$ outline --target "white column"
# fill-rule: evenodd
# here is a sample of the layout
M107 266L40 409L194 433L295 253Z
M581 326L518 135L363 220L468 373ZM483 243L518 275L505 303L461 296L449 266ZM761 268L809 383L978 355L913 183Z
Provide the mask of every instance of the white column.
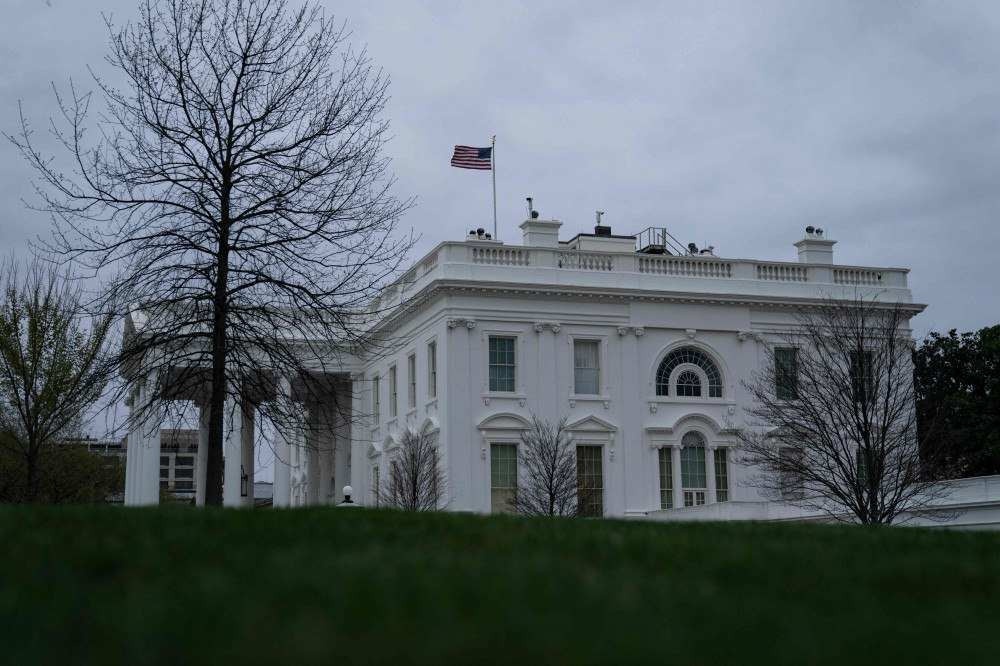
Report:
M128 401L130 413L128 423L129 429L126 435L126 473L124 497L124 504L130 506L135 504L135 489L137 478L137 473L135 467L135 463L138 456L136 449L135 437L134 436L135 424L131 421L135 410L133 406L134 402L134 395L130 395Z
M159 504L160 454L160 436L161 418L159 401L156 394L157 388L157 378L154 373L148 377L140 391L140 400L142 420L140 424L141 442L141 493L139 499L139 504L150 505L155 505Z
M223 486L223 506L234 507L240 506L241 502L240 489L243 440L242 430L243 428L242 407L235 399L227 398L225 404L225 414L223 428L224 481Z
M246 475L246 481L241 480L241 505L250 508L254 506L255 451L254 447L255 441L255 407L244 402L242 414L243 422L241 444L241 476ZM243 494L244 486L246 495Z
M343 500L343 494L342 490L345 485L352 485L357 493L367 486L363 485L353 486L350 470L351 464L351 448L350 415L338 414L335 421L336 425L333 435L333 465L332 474L333 491L331 501L336 504ZM361 495L357 495L351 499L356 502L365 500ZM342 405L351 404L346 398L338 402Z
M273 484L273 507L288 507L290 503L290 443L293 433L281 432L279 427L275 433ZM279 381L279 390L282 394L278 397L278 401L284 401L289 411L289 420L291 420L291 391L289 379L282 377ZM290 428L290 425L286 424L282 427Z
M706 470L707 492L706 503L714 503L717 501L716 496L716 485L714 465L714 447L705 445Z
M684 506L681 468L681 450L680 446L671 446L671 452L673 487L673 503L675 508L681 508Z
M195 474L196 502L196 506L204 506L205 502L209 440L210 418L210 410L208 405L202 401L199 405L199 434Z

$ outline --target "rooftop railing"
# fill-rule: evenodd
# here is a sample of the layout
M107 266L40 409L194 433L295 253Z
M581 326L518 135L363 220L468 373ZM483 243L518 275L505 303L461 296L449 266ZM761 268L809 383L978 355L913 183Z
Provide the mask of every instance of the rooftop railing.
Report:
M907 269L851 266L720 258L713 255L679 255L589 251L542 247L508 246L487 242L446 242L439 245L383 292L380 300L385 304L402 297L427 278L478 279L545 282L554 278L561 284L571 284L570 274L579 274L581 280L590 283L596 278L606 280L615 275L635 275L635 280L627 283L646 289L682 290L696 281L702 288L737 293L744 290L781 296L782 283L797 291L810 286L859 287L900 291L907 289ZM553 269L567 277L557 278L543 272L527 273L534 269Z

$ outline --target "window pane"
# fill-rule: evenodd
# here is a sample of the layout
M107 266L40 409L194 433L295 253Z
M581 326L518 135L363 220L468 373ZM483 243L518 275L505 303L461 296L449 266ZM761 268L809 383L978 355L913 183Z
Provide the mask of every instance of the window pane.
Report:
M436 342L431 342L428 346L428 394L431 398L436 397L437 380L436 365Z
M851 362L850 373L855 402L863 402L872 398L874 386L873 379L873 359L872 352L866 351L862 353L854 352L851 353Z
M408 358L408 407L413 409L416 405L416 356L411 354Z
M704 439L699 433L689 432L682 438L681 465L682 484L683 488L703 489L707 487Z
M516 388L515 365L515 337L500 337L490 336L489 341L489 391L504 392L514 392Z
M728 480L727 453L726 449L716 449L714 452L714 460L716 487L716 502L725 502L729 500L728 491Z
M517 487L517 459L516 444L491 444L491 510L495 513L503 513L512 511L512 504Z
M678 376L676 386L678 396L693 397L701 396L702 392L701 387L701 381L698 375L692 371L683 371Z
M602 448L598 446L576 446L577 460L578 508L580 515L595 517L603 516L603 485Z
M372 389L372 406L373 418L375 425L378 425L380 421L380 380L378 376L373 378Z
M717 366L703 351L690 347L685 347L670 352L658 366L656 378L656 394L662 396L670 395L669 379L674 369L685 363L694 365L704 371L708 379L708 396L714 398L722 398L722 387L721 374Z
M574 390L576 394L599 394L599 373L600 342L595 340L575 340L574 345Z
M791 348L780 348L774 350L774 358L775 366L774 370L776 395L779 399L788 400L797 398L797 349Z
M395 417L398 411L397 392L397 371L395 366L390 368L389 376L390 390L390 416Z
M669 509L673 508L673 488L672 481L673 477L672 464L672 450L668 448L659 448L659 455L660 496L660 503L661 509Z

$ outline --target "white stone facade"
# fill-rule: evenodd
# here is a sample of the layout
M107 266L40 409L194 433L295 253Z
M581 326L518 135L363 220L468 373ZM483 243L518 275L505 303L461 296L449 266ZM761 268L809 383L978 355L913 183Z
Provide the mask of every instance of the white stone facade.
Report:
M623 517L697 504L758 502L764 499L744 483L747 471L735 463L733 429L741 426L747 395L740 383L764 362L762 344L781 335L793 320L793 308L829 298L853 298L860 288L885 300L911 304L914 315L923 308L912 303L905 269L833 265L833 242L813 230L797 243L798 262L769 262L721 258L711 254L680 255L637 253L634 237L590 234L559 242L557 221L530 220L521 225L527 245L507 245L474 236L467 241L440 243L382 295L381 306L392 309L380 326L386 336L399 341L391 353L360 360L361 371L354 376L355 403L365 418L352 427L351 481L357 501L372 502L374 480L384 470L402 428L427 429L437 434L448 483L443 503L449 510L491 512L491 446L517 443L533 413L551 422L566 417L576 444L598 447L603 515ZM700 488L684 488L682 469L683 444L704 445L705 477ZM595 388L590 360L581 376L587 392L577 392L574 350L578 340L585 358L597 357ZM664 359L681 349L682 360L666 378L671 388L660 396L657 373ZM506 363L495 369L502 385L490 386L490 338L500 359L508 360L513 339L513 384ZM677 379L693 385L679 391L701 395L678 396ZM661 484L661 469L670 477L670 491ZM723 475L715 474L717 464L726 466Z

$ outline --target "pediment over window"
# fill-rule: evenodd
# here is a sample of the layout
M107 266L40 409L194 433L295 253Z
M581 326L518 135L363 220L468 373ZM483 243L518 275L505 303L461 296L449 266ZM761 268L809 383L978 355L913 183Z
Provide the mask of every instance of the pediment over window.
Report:
M531 427L530 422L524 417L514 413L506 412L503 412L490 415L481 420L477 427L480 430L524 430Z
M432 434L438 432L440 428L438 421L435 417L426 417L417 432L424 434Z
M735 435L736 431L721 424L715 418L703 413L689 413L678 418L671 424L652 424L645 427L646 431L668 436L678 433L690 428L698 428L718 437L725 437Z
M617 431L618 427L609 422L594 415L589 415L567 424L566 429L575 433L592 432L608 433Z

